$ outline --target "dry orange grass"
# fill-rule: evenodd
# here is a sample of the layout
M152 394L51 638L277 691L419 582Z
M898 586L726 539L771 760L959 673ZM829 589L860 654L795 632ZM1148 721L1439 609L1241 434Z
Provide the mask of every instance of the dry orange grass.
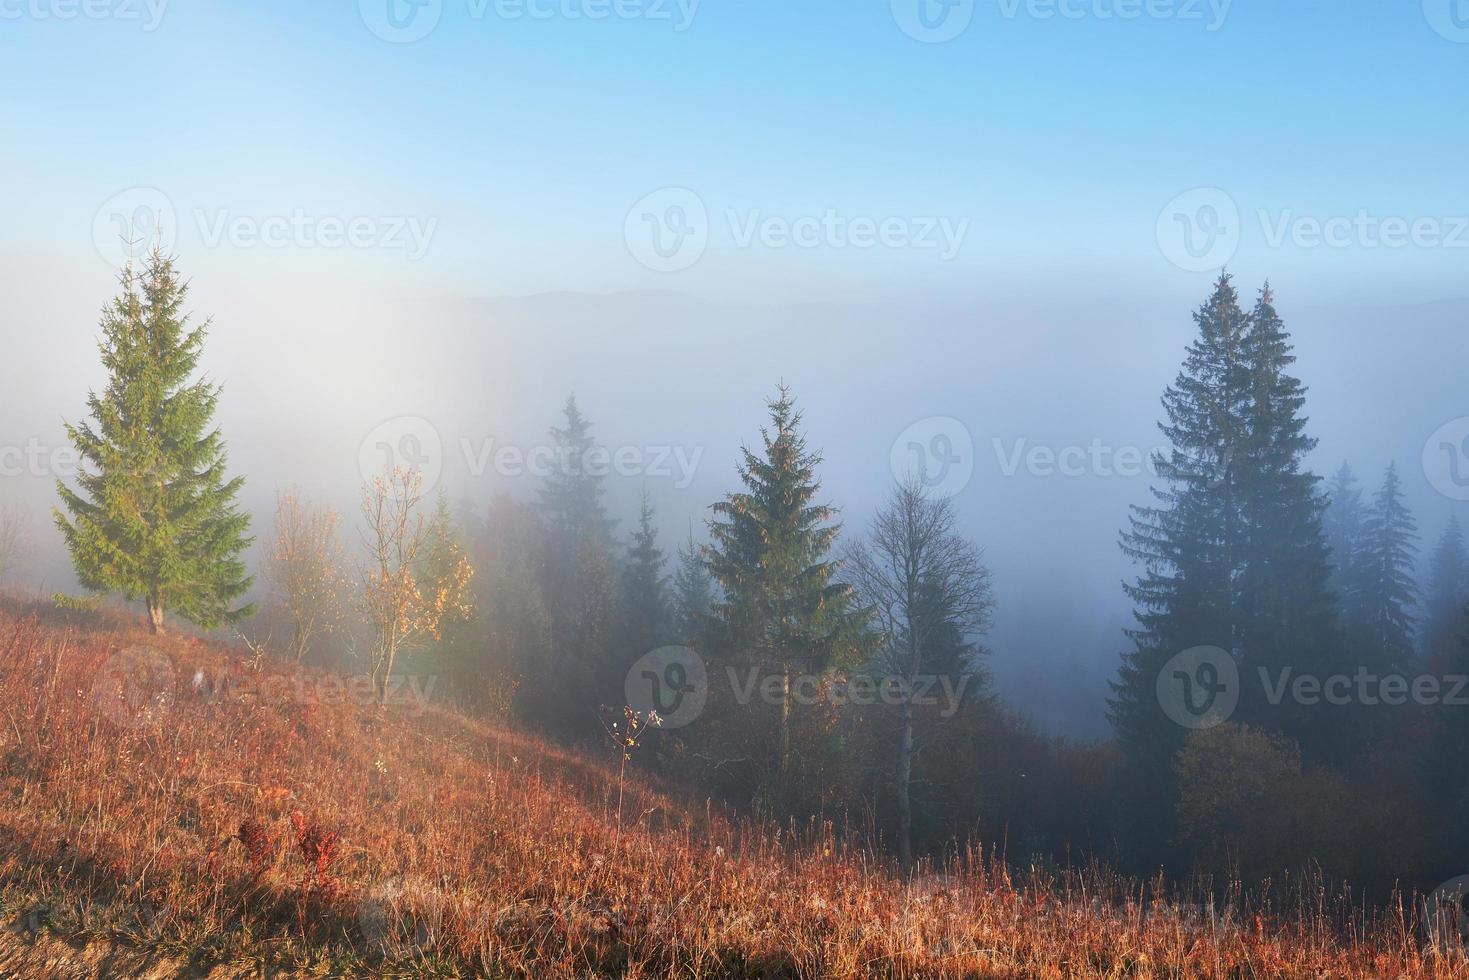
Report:
M17 930L37 936L112 937L164 952L200 971L222 963L320 974L572 976L1381 977L1469 978L1469 960L1423 944L1411 911L1351 921L1314 902L1287 913L1261 908L1207 922L1157 898L1158 887L1129 885L1098 873L1018 884L997 864L968 853L937 872L902 881L887 864L822 826L784 830L687 808L638 779L631 782L619 834L614 769L596 760L435 708L417 719L405 710L249 696L242 684L293 669L267 661L259 670L227 649L184 637L162 640L85 622L63 627L14 611L0 613L0 890Z

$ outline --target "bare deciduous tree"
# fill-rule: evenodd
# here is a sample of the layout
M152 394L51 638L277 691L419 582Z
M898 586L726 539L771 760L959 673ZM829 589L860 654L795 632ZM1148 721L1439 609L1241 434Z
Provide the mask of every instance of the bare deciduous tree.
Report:
M340 519L333 510L315 507L292 490L278 494L277 501L274 545L266 563L265 574L271 590L271 604L290 627L289 653L297 663L302 661L314 640L337 630L341 622L345 589L345 564L338 532Z
M362 513L366 524L362 535L368 551L368 564L364 571L363 609L372 630L372 676L380 696L386 699L388 680L399 652L414 643L437 639L446 620L471 616L469 584L475 571L457 545L424 517L422 479L418 470L399 467L373 479L363 490ZM436 542L443 542L448 554L433 554Z
M905 870L912 865L911 785L914 753L914 690L941 643L954 636L966 641L987 631L994 602L989 571L982 561L982 549L958 532L953 507L947 499L931 497L919 481L911 480L898 484L872 520L868 539L850 547L846 567L863 601L876 607L877 622L884 635L878 664L901 682L904 696L899 705L900 729L896 773L899 817L898 840L899 860Z

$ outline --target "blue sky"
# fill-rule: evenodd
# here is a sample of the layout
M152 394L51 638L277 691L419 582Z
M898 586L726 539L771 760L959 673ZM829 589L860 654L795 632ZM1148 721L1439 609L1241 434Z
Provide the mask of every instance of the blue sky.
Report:
M628 16L589 20L598 0L427 0L434 29L414 43L388 43L368 27L394 0L323 3L92 0L94 16L73 16L78 0L0 0L0 72L12 94L0 107L0 177L12 193L0 245L87 252L95 210L131 186L161 188L175 208L182 253L202 248L202 223L303 212L307 218L412 215L435 223L429 249L414 263L364 247L306 256L330 268L454 294L657 288L812 300L848 288L868 293L970 296L987 289L1050 289L1057 274L1133 290L1151 283L1195 293L1205 273L1175 267L1159 247L1155 223L1171 200L1192 188L1220 187L1240 208L1242 239L1229 257L1252 278L1292 279L1318 303L1459 297L1469 245L1371 249L1354 234L1346 248L1271 246L1262 230L1278 220L1385 217L1440 222L1441 237L1455 240L1453 217L1469 213L1463 182L1469 46L1435 30L1436 9L1460 0L1391 3L1233 0L976 0L967 29L946 43L919 42L899 28L906 8L941 0L813 0L802 4L621 0ZM913 248L740 247L730 219L798 218L832 210L849 217L968 220L961 251L950 260ZM688 271L651 273L628 255L623 222L633 202L664 186L693 189L712 221L707 253ZM279 259L214 248L238 264Z

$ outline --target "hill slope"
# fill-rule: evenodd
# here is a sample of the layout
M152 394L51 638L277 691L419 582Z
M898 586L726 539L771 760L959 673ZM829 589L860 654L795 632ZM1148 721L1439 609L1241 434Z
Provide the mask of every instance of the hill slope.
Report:
M617 770L589 758L407 698L387 710L364 703L360 686L181 636L158 640L92 617L64 623L56 613L8 604L0 613L0 889L9 929L0 937L0 974L14 976L244 976L298 970L316 975L765 976L1469 977L1469 961L1420 946L1410 916L1344 937L1317 910L1283 923L1270 914L1201 918L1099 874L1019 886L1003 867L971 857L909 882L821 826L786 832L685 807L640 779L629 777L619 819Z

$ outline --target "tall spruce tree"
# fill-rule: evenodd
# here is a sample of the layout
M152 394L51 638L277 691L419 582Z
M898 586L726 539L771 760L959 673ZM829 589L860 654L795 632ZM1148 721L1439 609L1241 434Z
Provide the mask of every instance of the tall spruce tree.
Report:
M636 657L662 644L668 633L671 618L664 553L657 543L657 530L653 523L654 509L646 489L641 498L638 528L633 534L622 576L623 617L629 653Z
M1469 553L1459 521L1451 517L1431 556L1429 564L1424 628L1424 653L1432 663L1440 663L1457 650L1465 605L1469 602Z
M1339 634L1329 586L1329 553L1321 523L1325 502L1303 460L1316 443L1305 432L1305 388L1289 371L1295 357L1267 284L1250 314L1242 310L1228 274L1221 274L1208 301L1194 314L1199 336L1189 347L1182 371L1162 399L1166 418L1160 427L1171 447L1154 458L1161 485L1153 489L1155 504L1135 508L1121 547L1142 569L1136 583L1124 587L1136 606L1137 628L1128 632L1136 647L1124 655L1108 712L1127 757L1139 841L1168 840L1176 793L1171 765L1189 730L1170 718L1159 698L1161 672L1172 657L1195 646L1225 649L1238 667L1239 719L1282 730L1323 754L1331 750L1333 733L1324 714L1269 703L1258 671L1318 671L1339 657Z
M610 554L612 521L607 518L602 502L606 455L591 435L591 423L579 408L573 394L564 406L564 425L552 428L553 464L539 492L548 540L542 587L550 618L549 644L553 660L543 677L535 678L546 696L538 701L546 712L542 720L555 730L573 736L594 735L599 729L597 714L600 706L621 702L622 679L618 676L617 625L618 607Z
M678 549L679 562L673 577L673 599L676 631L680 642L691 645L701 643L705 628L714 600L712 579L702 551L695 543L692 526L690 526L687 542Z
M1469 854L1469 762L1469 709L1460 698L1446 697L1430 709L1430 741L1423 758L1422 771L1428 791L1440 804L1445 815L1445 854ZM1454 644L1434 670L1444 678L1469 677L1469 605L1461 608ZM1453 681L1445 685L1446 690L1459 682Z
M820 485L814 473L822 458L807 447L790 388L780 385L777 399L768 403L771 425L762 429L763 453L744 448L738 472L745 489L711 506L717 517L709 523L712 541L705 551L711 574L722 590L722 597L713 603L712 625L717 655L762 669L779 679L777 742L772 768L776 776L775 794L783 793L791 761L792 684L798 675L826 673L836 667L860 663L874 647L868 628L871 612L856 607L852 587L834 580L838 565L829 555L841 525L832 522L836 510L816 500Z
M1369 659L1367 666L1382 673L1406 669L1413 659L1414 616L1411 611L1420 593L1414 574L1418 550L1415 520L1406 505L1395 463L1387 467L1382 486L1376 494L1364 520L1358 560L1358 578L1353 587L1350 625L1364 643Z
M167 610L201 626L214 627L246 618L254 608L235 604L253 584L239 555L249 544L249 517L235 503L244 479L227 477L227 455L221 434L211 426L221 389L203 380L193 380L210 322L191 327L183 308L188 292L171 259L155 249L140 274L129 267L120 275L121 292L102 313L100 351L109 379L102 394L89 393L90 422L67 426L68 436L86 466L73 490L58 480L57 489L67 514L54 513L81 583L91 590L119 592L130 601L144 601L150 630L163 632Z
M1245 349L1248 320L1227 272L1220 276L1209 299L1193 314L1198 336L1188 347L1182 371L1161 399L1166 417L1159 427L1171 448L1154 454L1154 467L1163 484L1153 488L1154 505L1133 507L1129 530L1122 534L1122 549L1142 569L1136 583L1123 587L1136 606L1137 629L1127 631L1135 648L1124 654L1108 712L1120 742L1134 766L1143 810L1157 814L1171 798L1171 760L1183 743L1187 731L1168 718L1156 696L1156 679L1166 663L1181 651L1206 644L1237 652L1240 644L1238 581L1247 546L1245 469L1240 463L1250 424L1249 401L1253 386Z
M1355 563L1358 553L1363 515L1361 488L1349 464L1344 461L1329 482L1327 489L1328 506L1325 514L1324 528L1332 562L1331 588L1344 608L1349 598L1351 584L1355 579Z
M1245 451L1237 454L1247 539L1238 576L1237 635L1241 661L1257 679L1259 669L1326 675L1345 666L1331 586L1331 561L1322 521L1327 502L1318 490L1319 477L1305 469L1305 458L1318 442L1305 433L1305 386L1289 372L1295 360L1285 327L1274 307L1272 293L1267 282L1250 316L1243 346L1251 383ZM1331 713L1291 702L1273 704L1261 696L1261 687L1252 683L1244 685L1239 719L1285 732L1319 755L1333 750L1337 733Z
M606 471L605 450L598 447L591 433L591 423L581 411L573 394L568 397L563 409L565 424L551 428L553 462L540 490L541 508L554 545L568 558L578 552L582 539L589 536L605 545L610 544L611 530L615 523L608 519L602 501Z

